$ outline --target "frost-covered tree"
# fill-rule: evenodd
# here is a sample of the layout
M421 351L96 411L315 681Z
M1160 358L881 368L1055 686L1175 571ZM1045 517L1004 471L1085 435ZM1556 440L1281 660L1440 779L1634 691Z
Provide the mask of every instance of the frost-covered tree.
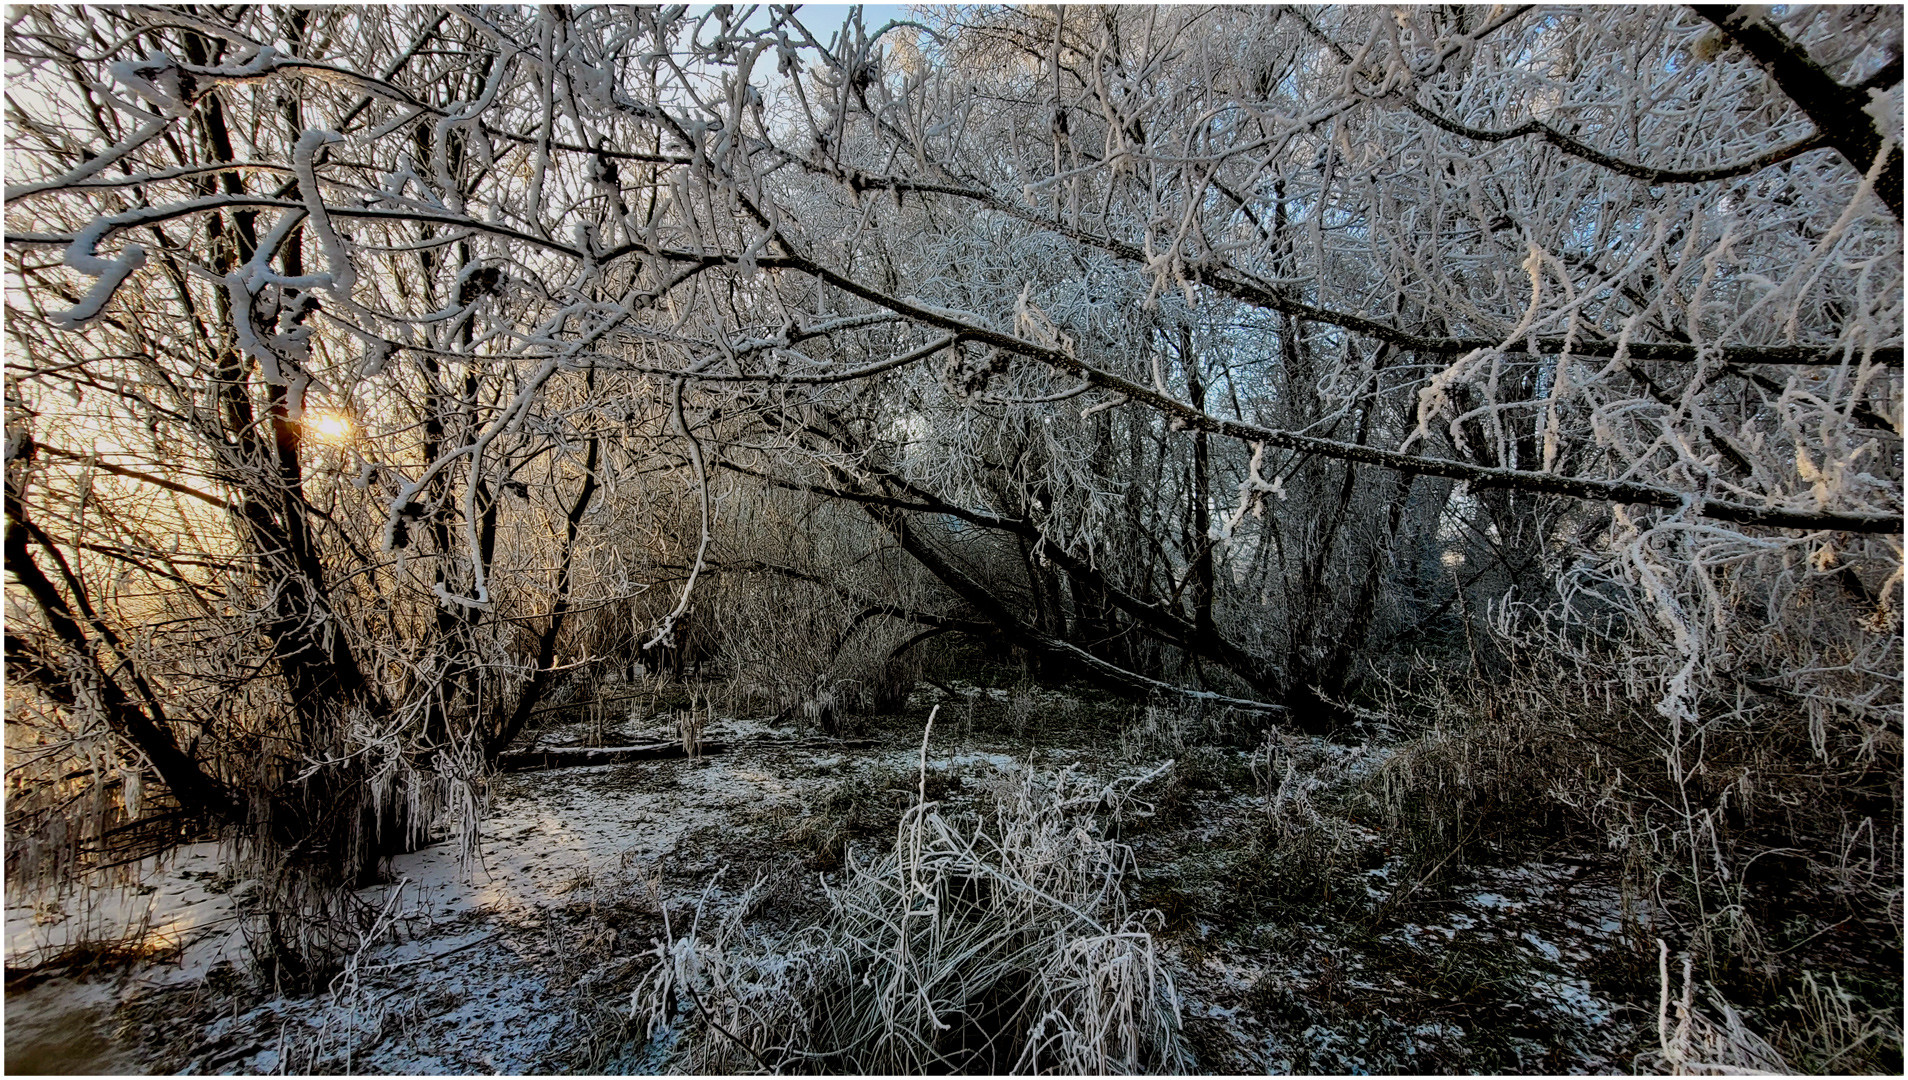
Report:
M1899 11L1888 8L1104 8L923 10L916 21L828 28L774 5L742 8L16 9L10 25L8 491L9 671L43 709L112 735L104 766L151 769L183 811L261 827L283 848L359 874L474 786L559 670L571 613L616 613L626 646L652 658L727 596L783 587L891 654L935 633L982 633L1012 642L1042 672L1331 727L1338 703L1395 652L1492 632L1568 651L1620 647L1675 741L1738 679L1810 699L1824 737L1899 747L1902 293ZM761 521L826 505L797 559Z

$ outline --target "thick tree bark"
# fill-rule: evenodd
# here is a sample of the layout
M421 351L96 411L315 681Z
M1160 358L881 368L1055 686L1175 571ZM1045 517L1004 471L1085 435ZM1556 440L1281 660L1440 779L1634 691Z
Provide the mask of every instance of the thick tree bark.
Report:
M1194 430L1192 437L1191 482L1189 486L1190 515L1190 582L1187 590L1195 636L1202 642L1217 641L1218 635L1213 610L1216 594L1214 544L1211 534L1211 497L1208 433ZM1189 330L1182 326L1180 330L1180 357L1185 373L1189 404L1203 412L1206 406L1206 388Z

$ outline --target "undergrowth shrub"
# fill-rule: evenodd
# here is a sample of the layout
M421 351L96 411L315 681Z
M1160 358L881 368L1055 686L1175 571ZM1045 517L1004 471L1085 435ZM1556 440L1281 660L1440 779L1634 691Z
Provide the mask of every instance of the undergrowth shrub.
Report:
M1028 1071L1079 1073L1183 1072L1190 1064L1181 1042L1178 995L1155 949L1159 913L1127 911L1123 889L1134 868L1131 849L1104 837L1101 820L1148 812L1132 793L1156 773L1095 786L1065 773L1047 780L1032 774L990 814L945 817L926 796L924 768L920 796L898 826L895 850L866 865L851 864L819 923L785 936L751 936L741 919L751 905L746 895L716 927L703 929L701 908L687 934L657 945L652 967L632 996L632 1016L645 1018L652 1045L673 1045L674 1065L692 1072L795 1071L899 1074Z
M1609 748L1590 736L1582 702L1565 704L1558 696L1569 688L1531 673L1498 682L1467 682L1462 690L1442 680L1421 691L1414 702L1425 722L1421 733L1397 746L1363 779L1364 796L1396 843L1403 844L1410 869L1436 880L1461 867L1465 859L1487 845L1507 855L1581 821L1575 806L1598 804ZM1632 751L1608 763L1618 769L1638 761Z
M1656 1026L1657 1048L1640 1056L1640 1062L1676 1075L1727 1073L1783 1074L1791 1071L1780 1052L1758 1033L1738 1011L1711 989L1706 1006L1697 1002L1691 962L1686 956L1683 966L1680 999L1675 992L1670 973L1668 948L1659 941L1660 987Z
M923 782L899 769L878 769L849 776L826 790L808 813L797 820L781 837L806 853L810 867L831 871L842 866L852 841L890 833L922 791L930 801L938 801L964 786L963 777L938 772L930 773Z
M1135 706L1119 730L1120 753L1129 760L1163 755L1184 756L1191 752L1203 752L1225 747L1248 750L1256 746L1262 736L1264 717L1254 714L1241 714L1227 707L1216 707L1201 699L1157 696L1142 706Z
M1654 1061L1672 1069L1789 1067L1842 1072L1898 1069L1902 887L1899 738L1874 724L1872 710L1789 707L1727 675L1681 690L1688 707L1672 716L1657 707L1638 655L1622 650L1573 657L1554 645L1533 658L1512 654L1510 670L1490 679L1444 677L1419 684L1402 713L1415 712L1422 726L1363 781L1363 795L1424 880L1430 883L1477 859L1523 857L1543 848L1604 849L1620 868L1621 924L1636 988L1642 990L1661 938L1677 943L1708 991L1685 1002Z
M876 714L895 714L904 710L919 681L922 666L918 655L888 656L863 682L863 696L865 709Z
M1370 761L1365 747L1341 745L1269 731L1258 749L1248 756L1250 774L1262 802L1264 819L1252 849L1260 872L1286 905L1326 900L1364 842L1363 830L1350 819L1355 806L1347 805L1344 794ZM1340 889L1340 899L1349 898L1346 890Z
M1777 1034L1776 1041L1787 1048L1796 1071L1815 1074L1902 1073L1903 1016L1899 1008L1877 1007L1845 989L1837 975L1822 976L1806 971L1788 1000L1793 1013Z

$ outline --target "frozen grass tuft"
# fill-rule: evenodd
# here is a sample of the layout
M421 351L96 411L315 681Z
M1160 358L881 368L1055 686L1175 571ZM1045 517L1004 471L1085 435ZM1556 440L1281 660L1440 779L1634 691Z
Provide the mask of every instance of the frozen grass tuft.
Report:
M866 866L851 862L820 923L774 939L750 939L742 925L753 887L707 935L701 926L708 893L687 936L657 944L654 964L632 996L632 1018L645 1018L652 1045L673 1045L673 1065L696 1073L799 1070L859 1073L1032 1072L1095 1073L1185 1072L1190 1063L1181 1043L1179 997L1160 960L1152 933L1160 915L1126 910L1123 885L1134 869L1132 850L1101 835L1100 820L1147 813L1132 793L1164 770L1096 786L1065 772L1047 779L1031 773L987 815L944 816L925 796L925 768L918 800L899 822L895 850Z
M1734 1008L1712 992L1710 1004L1720 1020L1713 1018L1695 1003L1691 959L1684 957L1680 1000L1674 993L1670 974L1668 946L1658 939L1660 993L1657 1021L1660 1064L1672 1075L1735 1074L1784 1074L1792 1072L1778 1051L1751 1028Z

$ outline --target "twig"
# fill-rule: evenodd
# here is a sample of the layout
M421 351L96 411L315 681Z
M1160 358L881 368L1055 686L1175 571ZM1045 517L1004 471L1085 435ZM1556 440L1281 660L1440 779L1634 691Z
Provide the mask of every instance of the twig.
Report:
M385 971L414 964L442 960L495 939L497 934L493 932L440 953L436 953L377 966L368 970Z

